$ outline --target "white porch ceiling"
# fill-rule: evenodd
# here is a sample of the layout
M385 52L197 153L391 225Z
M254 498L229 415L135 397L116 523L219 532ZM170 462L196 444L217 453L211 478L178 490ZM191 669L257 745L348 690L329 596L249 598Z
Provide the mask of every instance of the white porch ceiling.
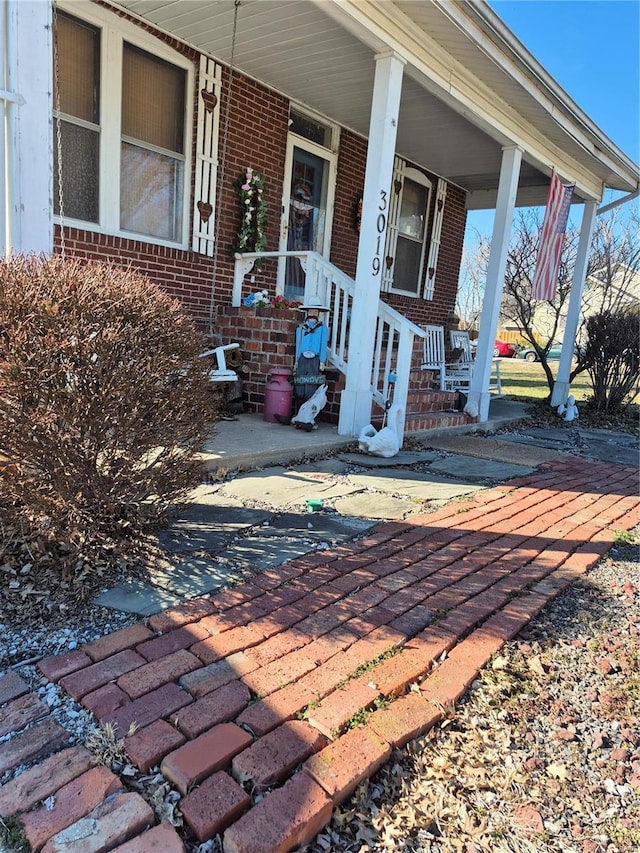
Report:
M532 139L544 140L544 149L556 152L559 162L572 164L586 186L633 191L638 187L638 169L559 88L484 3L452 3L448 0L385 0L381 2L335 3L331 0L240 0L233 64L238 70L365 137L368 133L376 51L404 46L386 35L396 23L419 44L428 44L450 63L452 84L450 91L423 65L409 61L405 70L396 149L401 155L469 191L469 207L494 207L503 145L511 142L479 107L459 101L452 93L458 78L478 81L479 102L488 93L514 128L521 124ZM120 6L224 63L231 62L234 7L233 0L120 0ZM545 204L551 160L542 158L535 145L525 145L517 204Z

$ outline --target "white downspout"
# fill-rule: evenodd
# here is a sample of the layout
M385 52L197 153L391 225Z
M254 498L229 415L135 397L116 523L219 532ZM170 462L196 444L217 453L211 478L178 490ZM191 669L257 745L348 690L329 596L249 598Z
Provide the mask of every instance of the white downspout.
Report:
M363 206L354 293L351 313L348 368L345 389L341 395L338 431L340 435L356 436L370 420L372 402L371 379L379 296L384 266L385 239L390 199L404 62L396 53L388 52L376 56L376 61L363 197Z
M569 379L574 346L578 327L584 286L591 244L597 211L596 202L592 201L584 204L582 221L576 260L574 269L558 373L551 398L551 406L556 407L565 402L569 396L570 386Z
M487 274L486 288L483 301L475 363L465 411L472 416L479 416L480 423L488 420L490 397L489 389L492 367L494 342L498 324L500 306L504 282L510 237L523 150L514 146L503 148L496 209Z
M8 99L11 93L7 90L6 71L7 40L6 9L5 0L0 0L0 257L6 256L9 244L7 210L7 191L8 173L6 135L6 119Z
M5 61L6 88L11 97L5 104L5 158L6 178L5 211L6 233L4 253L51 253L53 246L53 200L52 49L52 7L49 0L0 0L5 14L5 37L3 46L6 52Z

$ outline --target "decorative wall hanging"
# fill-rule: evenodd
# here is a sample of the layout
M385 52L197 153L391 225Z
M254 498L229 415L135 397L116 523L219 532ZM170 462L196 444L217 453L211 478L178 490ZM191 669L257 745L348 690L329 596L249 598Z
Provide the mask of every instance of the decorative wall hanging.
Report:
M214 109L217 104L217 96L212 92L210 92L203 88L201 91L201 95L205 108L207 112L212 113Z
M356 198L356 202L354 206L354 227L357 232L360 233L362 216L363 198L363 192L360 192Z
M213 209L211 204L207 202L199 201L197 203L197 208L200 215L201 222L206 223L212 215Z
M197 106L196 154L194 166L194 198L192 248L194 252L211 257L215 255L216 229L219 225L215 211L218 176L218 136L220 113L220 107L218 95L222 84L221 67L208 57L201 55L198 85L200 95Z
M241 220L237 236L232 248L233 253L260 252L264 250L266 246L267 207L264 197L265 183L262 175L248 167L233 184L239 199ZM258 260L255 265L255 269L261 269L262 261Z

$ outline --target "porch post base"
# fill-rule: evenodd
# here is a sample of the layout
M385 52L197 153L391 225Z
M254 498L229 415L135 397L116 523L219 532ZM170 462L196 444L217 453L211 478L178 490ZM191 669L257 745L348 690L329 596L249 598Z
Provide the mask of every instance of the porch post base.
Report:
M468 395L467 402L464 408L464 412L472 417L479 417L479 422L487 422L489 415L489 408L491 397L490 392L479 392L470 390Z
M550 405L555 408L562 404L565 404L570 392L570 382L564 381L556 380L554 384L554 388L552 393Z
M369 423L371 418L372 400L371 390L352 391L344 389L340 396L340 410L338 426L338 434L357 437L360 433L361 429Z

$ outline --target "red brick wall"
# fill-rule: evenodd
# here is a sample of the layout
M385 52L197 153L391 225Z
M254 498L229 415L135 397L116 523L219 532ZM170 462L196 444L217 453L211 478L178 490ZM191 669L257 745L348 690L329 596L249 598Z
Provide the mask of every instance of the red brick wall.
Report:
M355 209L357 201L363 190L367 148L367 141L346 130L341 130L337 169L336 194L330 260L351 277L355 276L359 235L355 223Z

